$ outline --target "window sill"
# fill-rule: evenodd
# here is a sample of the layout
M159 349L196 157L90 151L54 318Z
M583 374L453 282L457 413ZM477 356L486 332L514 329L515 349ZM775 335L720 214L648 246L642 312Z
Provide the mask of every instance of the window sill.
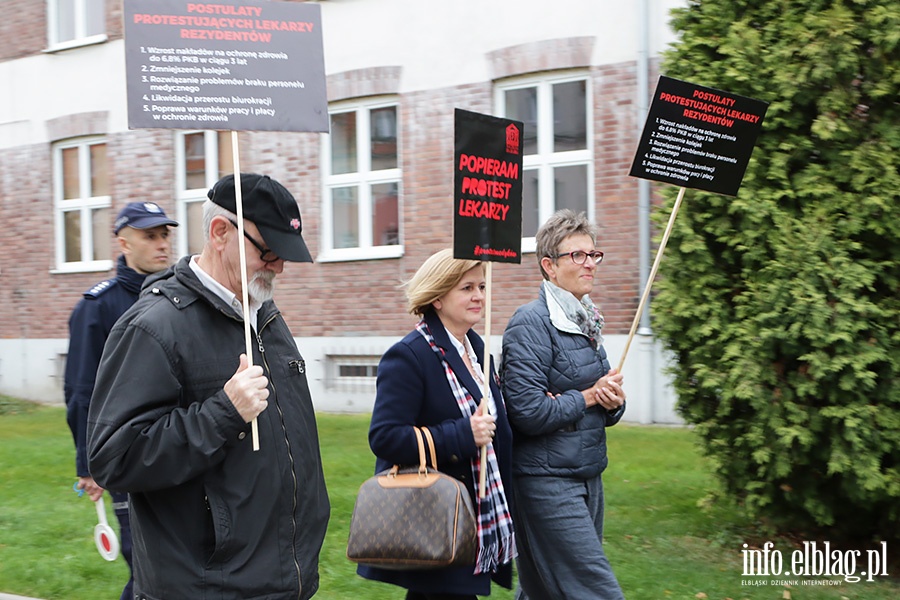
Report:
M44 53L54 53L75 48L106 43L109 37L105 34L101 34L92 36L70 40L63 42L52 44L43 50Z
M402 245L395 245L393 246L384 246L365 248L353 248L325 250L319 253L315 260L316 263L339 262L370 260L374 260L396 258L402 257L404 250Z
M51 274L67 274L93 272L105 272L111 270L115 263L111 260L101 260L99 261L71 263L66 263L50 271Z

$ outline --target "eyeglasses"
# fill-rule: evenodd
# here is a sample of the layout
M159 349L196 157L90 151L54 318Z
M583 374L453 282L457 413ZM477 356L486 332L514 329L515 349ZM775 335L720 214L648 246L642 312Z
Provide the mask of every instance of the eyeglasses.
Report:
M583 265L589 256L593 261L596 266L601 263L604 256L604 252L595 250L596 251L587 252L579 250L570 252L557 254L554 258L558 259L569 255L574 264Z
M281 259L273 250L264 247L244 230L244 235L246 239L250 241L253 246L260 252L260 259L265 263L273 263ZM229 222L237 228L238 228L238 224L233 220L229 218Z

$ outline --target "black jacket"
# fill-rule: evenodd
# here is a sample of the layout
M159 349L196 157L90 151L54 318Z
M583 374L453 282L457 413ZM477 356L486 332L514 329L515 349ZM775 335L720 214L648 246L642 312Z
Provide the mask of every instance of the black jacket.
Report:
M100 486L131 492L136 598L151 600L306 600L318 589L318 555L325 535L330 509L323 476L314 411L307 384L304 361L285 322L273 302L264 303L258 314L259 333L255 336L253 363L263 366L270 383L269 407L258 417L260 451L253 452L249 425L243 421L223 391L223 385L235 372L245 348L242 317L203 286L190 269L187 256L163 274L147 279L141 298L115 325L104 351L89 412L88 429L89 467Z

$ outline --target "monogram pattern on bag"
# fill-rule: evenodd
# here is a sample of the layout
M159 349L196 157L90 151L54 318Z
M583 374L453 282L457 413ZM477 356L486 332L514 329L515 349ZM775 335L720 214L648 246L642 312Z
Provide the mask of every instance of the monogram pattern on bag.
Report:
M382 474L365 482L360 489L352 517L347 555L351 561L387 569L425 569L454 565L475 564L476 532L474 513L468 498L468 492L459 481L437 472L438 479L433 485L423 488L418 485L419 476L416 468L401 470L390 493L385 493L376 478L389 476ZM448 502L455 503L456 510L450 514L446 509ZM409 481L409 487L395 487L405 480Z

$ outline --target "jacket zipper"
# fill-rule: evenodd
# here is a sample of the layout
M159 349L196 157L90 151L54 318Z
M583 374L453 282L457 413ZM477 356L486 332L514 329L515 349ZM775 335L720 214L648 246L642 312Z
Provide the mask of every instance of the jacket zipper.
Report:
M297 533L296 513L297 505L297 496L298 484L294 467L294 460L288 436L284 426L284 414L277 400L277 392L266 357L265 350L261 336L261 331L277 317L273 316L261 326L256 334L257 343L265 369L272 387L274 403L277 409L279 414L285 441L288 451L293 488L292 498L291 521L292 528L291 545L292 558L297 576L299 590L298 595L298 599L302 597L303 585L301 571L298 558L296 554L296 548L295 544Z

